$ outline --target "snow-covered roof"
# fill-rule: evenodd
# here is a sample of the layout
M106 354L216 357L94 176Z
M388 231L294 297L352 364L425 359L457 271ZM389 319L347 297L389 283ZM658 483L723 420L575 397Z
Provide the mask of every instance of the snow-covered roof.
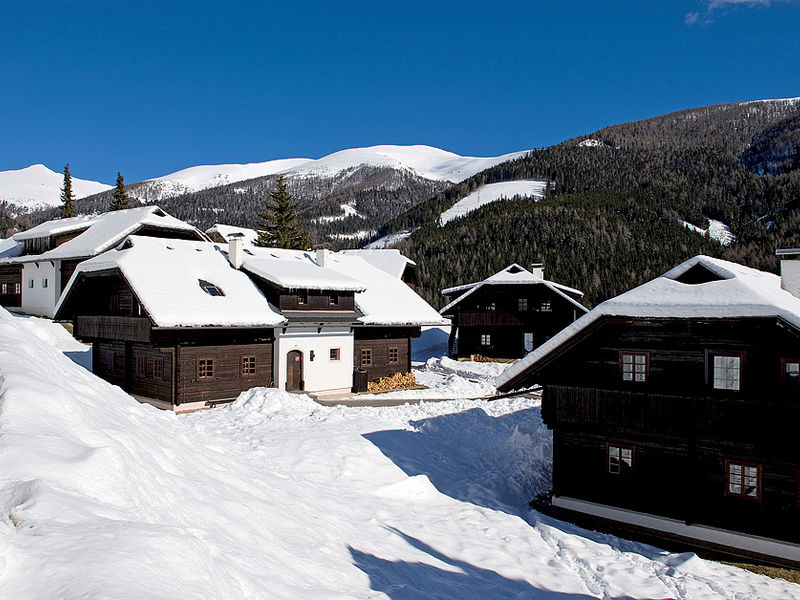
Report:
M235 234L242 234L244 237L244 243L248 245L254 245L259 237L258 231L250 228L220 224L218 223L213 226L204 232L209 236L217 232L223 239L227 240L230 235Z
M653 280L600 304L505 371L497 380L498 387L506 384L603 316L615 316L651 318L699 318L778 317L800 329L800 299L781 288L781 280L779 276L747 267L736 263L699 255L684 262ZM683 283L677 280L691 269L698 266L705 269L713 276L703 283Z
M243 272L232 268L218 245L211 243L138 236L131 236L128 241L115 249L80 263L67 286L56 309L56 314L67 298L72 287L81 273L119 269L157 327L271 327L285 322L283 316L275 312L252 280ZM215 286L224 295L210 295L201 286L201 282Z
M579 290L554 282L545 280L522 267L515 262L504 269L482 281L449 288L442 290L442 295L450 295L460 292L465 292L439 311L443 314L484 286L501 285L542 285L549 288L583 311L587 310L584 306L574 300L569 294L576 295L582 297L583 293Z
M385 249L351 249L341 250L339 254L358 256L367 262L387 273L398 278L402 277L407 265L417 265L414 261L405 256L396 249L387 248Z
M11 238L0 240L0 259L5 258L17 257L22 251L22 244Z
M116 245L129 235L146 226L165 230L195 232L200 239L205 236L193 226L168 214L156 206L143 206L130 209L109 212L97 215L83 216L48 221L26 231L15 234L12 239L20 242L28 239L45 238L54 235L83 230L79 235L53 249L37 255L27 255L16 258L13 262L27 262L38 260L81 258L94 256Z
M337 289L330 286L337 282L346 282L354 286L356 307L361 314L357 320L366 325L379 326L414 326L445 325L449 322L399 278L367 262L362 256L337 252L328 252L327 267L319 267L316 263L314 254L310 252L253 247L244 256L243 268L257 275L279 268L279 273L270 275L272 281L282 278L286 281L294 281L293 287L303 289Z
M302 251L268 248L249 248L249 253L245 253L243 259L243 268L249 272L284 289L298 289L344 291L351 291L356 292L365 290L364 284L333 269L318 266L311 253Z

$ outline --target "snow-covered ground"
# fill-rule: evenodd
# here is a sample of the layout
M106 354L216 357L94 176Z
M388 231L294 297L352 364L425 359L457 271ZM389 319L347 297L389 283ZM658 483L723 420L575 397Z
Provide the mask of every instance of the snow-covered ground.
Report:
M7 202L12 212L33 210L56 206L61 203L60 197L63 184L63 173L56 173L40 163L23 169L4 171L0 171L0 202ZM76 198L81 198L110 189L112 186L98 182L72 177L72 188Z
M142 405L65 357L60 347L80 349L45 321L13 317L0 308L0 597L19 599L112 599L343 598L442 599L546 598L552 600L676 598L764 599L800 597L800 587L733 568L574 527L530 511L526 501L549 486L551 441L535 400L451 401L385 408L324 408L305 397L258 387L226 407L179 416Z
M509 199L516 196L533 198L537 201L543 197L546 182L539 180L520 180L487 184L474 191L467 196L457 202L450 208L443 212L440 217L440 225L444 225L452 220L463 217L483 206L502 199Z
M731 231L729 226L722 222L714 219L708 218L708 228L704 229L685 221L681 221L684 227L692 231L708 237L720 243L721 245L728 246L737 238Z
M340 206L342 213L337 215L317 217L314 221L320 223L328 223L336 221L344 220L349 217L358 217L363 219L364 217L357 209L354 203L342 204Z
M393 247L403 240L409 238L414 232L409 230L405 230L400 232L389 234L371 242L364 247L368 249L384 249Z
M354 232L350 233L328 234L329 239L350 240L363 240L371 237L376 234L376 230L361 230Z

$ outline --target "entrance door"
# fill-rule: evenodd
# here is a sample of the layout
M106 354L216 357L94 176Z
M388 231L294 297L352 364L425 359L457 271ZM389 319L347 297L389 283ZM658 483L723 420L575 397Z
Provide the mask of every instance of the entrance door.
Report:
M534 342L534 336L533 332L524 332L524 351L527 353L532 351Z
M287 367L286 390L289 391L302 391L303 387L303 355L301 351L294 350L287 353Z

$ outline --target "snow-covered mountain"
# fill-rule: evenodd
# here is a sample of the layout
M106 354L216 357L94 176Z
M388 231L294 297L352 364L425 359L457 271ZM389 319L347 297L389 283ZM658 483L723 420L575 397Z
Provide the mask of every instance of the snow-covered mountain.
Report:
M406 146L390 145L379 145L370 147L341 150L318 159L298 158L273 160L261 163L206 165L193 167L132 185L130 193L144 202L159 202L163 199L275 174L283 174L291 178L308 179L330 179L362 167L386 168L409 173L428 180L457 183L489 167L522 156L526 152L517 152L495 157L467 157L429 146L421 145Z
M0 202L6 202L12 212L23 212L56 206L60 204L60 196L63 183L63 173L54 172L42 164L36 164L19 170L0 171ZM94 181L79 179L72 176L72 187L76 198L81 198L109 190L112 186Z

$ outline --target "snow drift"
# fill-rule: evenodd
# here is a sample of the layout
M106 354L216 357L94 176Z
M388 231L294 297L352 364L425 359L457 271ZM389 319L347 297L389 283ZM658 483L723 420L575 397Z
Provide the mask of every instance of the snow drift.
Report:
M178 417L141 403L77 365L55 347L67 344L62 331L48 334L45 321L17 318L0 308L0 597L20 599L79 598L83 599L372 598L554 598L786 598L800 595L800 587L697 559L693 554L676 555L587 531L531 513L525 505L530 495L547 486L550 440L534 401L504 400L488 404L464 400L390 408L324 408L305 397L261 388L244 393L232 406Z

